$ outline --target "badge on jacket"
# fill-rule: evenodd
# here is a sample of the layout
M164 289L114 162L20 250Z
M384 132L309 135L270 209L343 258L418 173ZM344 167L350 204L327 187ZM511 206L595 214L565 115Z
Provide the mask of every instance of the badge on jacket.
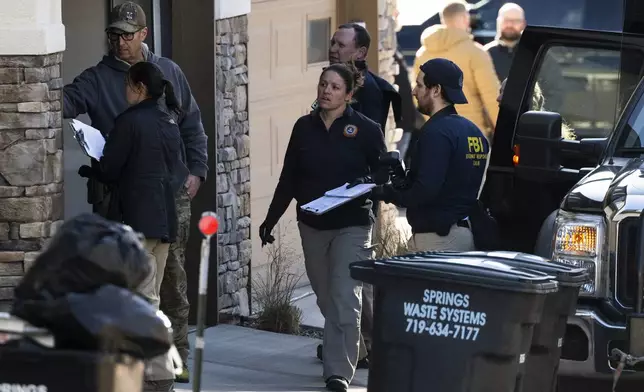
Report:
M344 127L343 136L352 138L356 136L358 132L358 127L354 125L350 124Z

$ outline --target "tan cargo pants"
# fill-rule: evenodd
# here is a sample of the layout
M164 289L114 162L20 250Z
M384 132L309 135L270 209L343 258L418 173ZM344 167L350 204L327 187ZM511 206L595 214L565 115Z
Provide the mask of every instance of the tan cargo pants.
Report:
M154 239L145 239L143 243L148 254L152 272L144 282L138 287L138 292L151 302L158 311L160 300L159 294L170 244ZM173 372L173 364L169 353L152 359L146 363L145 376L145 381L165 381L174 380L175 376ZM150 387L146 385L146 391Z
M298 222L304 254L306 272L313 290L317 297L317 305L325 318L323 346L323 377L338 376L346 378L349 382L353 379L360 351L365 346L361 341L360 328L362 297L362 282L353 279L350 275L349 265L353 262L372 258L371 236L372 230L371 226L352 227L335 230L317 230Z
M412 236L408 244L410 252L439 251L472 251L476 250L472 233L469 228L461 227L454 224L451 228L449 234L443 237L435 233L417 233Z

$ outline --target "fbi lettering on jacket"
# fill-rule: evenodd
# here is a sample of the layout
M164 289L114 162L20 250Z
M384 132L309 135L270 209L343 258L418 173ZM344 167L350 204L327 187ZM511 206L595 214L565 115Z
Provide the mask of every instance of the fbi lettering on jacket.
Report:
M486 147L484 143L483 137L467 137L468 147L468 152L466 155L466 159L471 160L474 166L481 166L481 163L486 161L487 159L488 152L486 151Z

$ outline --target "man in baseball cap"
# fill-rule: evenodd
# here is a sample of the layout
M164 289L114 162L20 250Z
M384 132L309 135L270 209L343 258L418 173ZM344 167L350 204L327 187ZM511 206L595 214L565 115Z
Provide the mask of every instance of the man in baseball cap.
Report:
M390 183L374 191L374 197L407 209L407 218L413 233L409 246L412 251L439 251L444 250L465 251L476 250L468 218L476 206L486 167L489 151L488 141L479 128L471 121L459 115L453 105L468 103L463 90L463 71L453 62L443 58L436 58L423 63L420 68L413 94L418 99L418 110L430 117L419 131L417 143L411 153L410 167L405 187L401 189L395 188Z
M172 86L177 99L181 103L182 115L172 115L179 126L185 150L184 160L190 171L188 178L177 198L179 238L171 245L161 287L161 309L172 322L175 344L184 363L184 371L176 376L170 367L163 371L161 366L154 367L152 371L146 373L146 380L156 385L156 390L174 388L174 381L188 384L190 376L187 365L189 353L188 328L189 305L185 268L185 251L190 231L191 202L205 181L209 171L207 137L205 133L198 104L193 96L188 80L179 66L170 59L153 53L145 43L148 33L145 12L138 4L128 1L113 8L109 16L109 25L105 31L110 49L97 64L86 69L63 88L63 118L70 119L86 113L90 118L92 126L99 129L106 138L114 127L115 119L129 107L126 97L126 75L132 65L144 61L153 63L159 67ZM87 182L87 200L92 206L93 212L105 217L111 205L110 200L115 190L91 177ZM98 165L98 161L92 160L92 166Z
M141 6L133 2L127 2L113 7L110 16L110 23L106 30L109 32L116 32L135 33L147 27L146 16Z

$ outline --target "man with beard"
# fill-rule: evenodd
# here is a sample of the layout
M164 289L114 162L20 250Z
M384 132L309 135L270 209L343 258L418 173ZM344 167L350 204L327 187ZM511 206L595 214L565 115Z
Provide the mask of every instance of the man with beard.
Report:
M453 62L442 57L427 61L420 66L413 93L417 100L419 110L430 118L419 131L418 141L411 152L411 163L407 178L407 185L401 189L388 184L374 188L373 198L407 209L407 218L413 233L409 246L411 251L467 251L476 250L468 218L470 212L476 205L486 166L490 146L482 132L473 122L458 114L454 105L468 102L463 90L463 71Z
M484 48L489 53L492 58L499 81L503 81L508 77L515 51L517 45L527 24L523 8L514 3L506 3L499 10L497 20L497 36L495 40L487 44ZM539 72L539 81L545 98L548 103L548 110L557 111L561 110L563 86L565 82L560 68L556 61L548 51L543 60L542 68Z
M485 50L490 54L493 60L496 72L500 81L505 80L508 76L509 71L512 63L515 48L521 37L522 33L526 26L526 21L524 11L520 6L514 3L505 3L499 10L497 20L497 34L496 39L485 46Z

